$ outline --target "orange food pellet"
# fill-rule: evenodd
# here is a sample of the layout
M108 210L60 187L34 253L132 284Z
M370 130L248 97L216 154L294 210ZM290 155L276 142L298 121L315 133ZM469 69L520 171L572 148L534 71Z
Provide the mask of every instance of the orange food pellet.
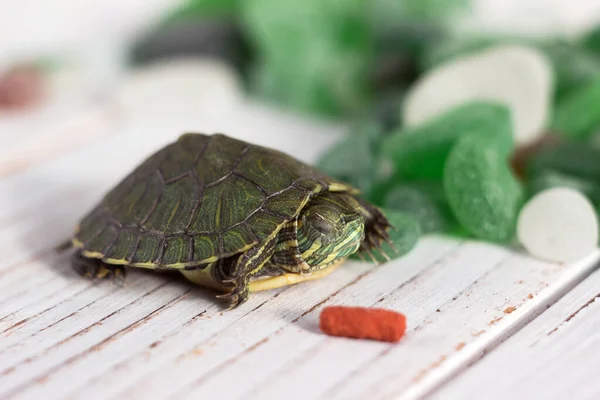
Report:
M341 306L331 306L323 309L320 318L320 329L325 333L329 335L363 339L370 339L389 342L397 342L404 336L406 329L406 318L403 314L390 310L374 308L349 307Z

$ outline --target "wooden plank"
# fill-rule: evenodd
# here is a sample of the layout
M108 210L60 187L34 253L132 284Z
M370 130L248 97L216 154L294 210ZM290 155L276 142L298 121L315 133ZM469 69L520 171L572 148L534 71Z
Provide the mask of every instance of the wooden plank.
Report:
M432 396L433 399L461 398L512 399L538 398L543 399L600 399L600 387L598 383L598 370L600 366L600 271L597 271L576 287L563 298L522 330L513 336L449 384L443 387Z
M0 250L6 254L0 265L0 398L142 398L197 397L226 392L228 398L327 397L385 398L391 396L415 397L428 393L525 324L591 272L599 254L567 267L538 262L512 249L484 243L435 237L424 238L410 255L378 267L353 261L323 280L254 295L248 303L233 311L223 312L208 292L193 288L175 277L133 271L122 289L108 282L90 283L70 272L67 255L53 255L49 250L69 234L74 223L105 191L147 154L193 126L202 131L223 130L237 137L279 148L309 162L339 136L340 124L308 121L251 103L227 118L189 116L183 119L155 118L128 121L121 134L109 136L97 143L0 180ZM317 321L321 308L334 304L388 307L406 313L410 325L407 337L397 345L327 337L318 332Z
M83 111L80 106L75 108L62 120L49 122L42 120L40 121L36 115L28 115L21 117L32 126L16 128L12 127L0 126L0 132L4 131L11 133L5 137L6 143L0 147L0 177L10 175L55 158L84 146L100 138L116 132L117 117L114 110L101 106L93 107ZM35 124L30 123L35 120Z
M115 107L105 101L100 100L100 94L107 89L99 86L98 78L81 60L77 62L63 62L58 69L46 72L44 77L45 95L41 103L28 109L2 112L0 109L0 177L8 175L60 156L65 153L81 147L106 134L114 133L113 125L117 122L119 115Z

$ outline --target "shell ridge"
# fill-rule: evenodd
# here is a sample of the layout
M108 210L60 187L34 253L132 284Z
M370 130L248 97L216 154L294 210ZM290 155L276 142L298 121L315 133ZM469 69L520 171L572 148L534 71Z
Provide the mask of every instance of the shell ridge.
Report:
M129 250L128 254L126 254L125 259L127 259L129 263L130 262L132 261L139 248L141 240L141 233L139 233L134 243Z
M120 229L116 229L116 233L110 242L102 251L102 253L106 256L112 249L120 233Z
M193 165L195 166L200 160L209 146L210 142L213 140L214 136L215 135L211 136L208 136L208 140L206 140L203 147L195 158Z
M239 173L234 170L232 173L235 176L240 179L244 180L249 183L253 185L259 189L264 195L268 197L268 195L264 188L263 188L258 184L250 179Z
M107 227L109 223L107 222L109 221L105 221L105 222L102 226L102 228L97 230L93 235L84 242L81 244L83 244L83 248L86 248L88 243L100 236L104 231Z
M197 200L198 199L194 205L190 214L190 218L185 228L185 234L189 234L190 227L193 222L196 218L199 210L203 202L204 193L205 191L203 185L194 168L192 168L192 174L195 178L198 184L197 195Z
M156 209L163 195L165 187L164 185L164 181L162 178L162 174L157 169L158 175L163 183L160 192L153 201L152 205L150 209L146 214L144 218L140 221L140 227L146 223ZM146 185L149 186L151 185Z
M167 185L169 185L176 182L181 180L191 175L191 171L189 170L183 173L168 180L166 180L163 182Z
M155 263L158 266L164 266L163 261L162 263L163 259L165 253L167 242L165 237L163 236L159 244L159 250Z
M194 253L194 237L188 234L189 242L189 249L188 254L190 262L192 259L193 261Z

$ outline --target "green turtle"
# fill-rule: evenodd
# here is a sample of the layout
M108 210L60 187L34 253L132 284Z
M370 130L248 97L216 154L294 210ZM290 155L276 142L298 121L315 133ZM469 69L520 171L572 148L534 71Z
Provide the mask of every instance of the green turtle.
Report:
M95 278L124 277L124 266L161 270L177 270L194 283L222 291L231 308L246 301L250 292L274 288L324 276L355 251L371 254L373 250L381 250L382 241L389 241L388 231L391 225L380 210L359 197L355 188L331 178L314 168L282 152L237 140L222 134L209 135L188 132L148 158L107 194L80 222L69 245L77 249L72 259L73 268L82 275Z

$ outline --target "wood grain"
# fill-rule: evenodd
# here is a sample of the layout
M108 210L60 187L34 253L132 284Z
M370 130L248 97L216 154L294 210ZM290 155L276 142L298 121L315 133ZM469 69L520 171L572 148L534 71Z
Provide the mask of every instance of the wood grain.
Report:
M597 383L598 369L600 362L600 272L597 271L571 291L563 298L521 331L510 338L487 357L467 370L464 374L451 383L441 388L432 398L436 399L467 398L505 399L509 398L578 399L598 399L600 395L600 387Z
M598 254L567 267L535 261L517 250L480 242L428 236L408 256L380 266L350 262L325 279L255 295L242 307L225 313L206 290L194 288L177 276L133 270L123 288L108 282L91 283L71 272L67 254L53 254L52 248L70 234L73 225L106 191L149 153L187 131L225 131L233 136L282 149L311 162L340 135L344 126L326 121L311 121L251 103L224 119L197 116L182 120L168 117L128 120L117 134L64 151L61 155L0 178L0 272L0 399L46 399L197 398L220 394L230 398L419 398L431 393L461 373L515 333L593 271ZM407 314L409 334L395 345L323 336L318 329L318 314L323 307L336 304L385 307Z

